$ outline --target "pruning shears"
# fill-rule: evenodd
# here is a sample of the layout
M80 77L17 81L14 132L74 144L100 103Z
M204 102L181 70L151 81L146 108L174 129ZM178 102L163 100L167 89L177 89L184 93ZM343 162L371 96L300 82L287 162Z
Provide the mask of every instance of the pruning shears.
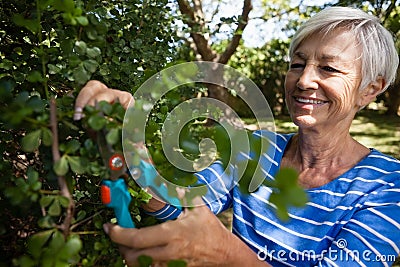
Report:
M149 162L141 159L139 165L135 165L129 166L130 173L136 182L143 188L149 188L163 200L167 202L178 209L182 209L180 201L177 197L173 197L169 194L167 186L159 179L157 182L159 176L156 170L153 165Z
M97 133L97 142L99 146L99 151L108 170L110 175L108 179L103 179L101 187L101 199L103 204L110 208L113 208L117 219L117 223L122 227L127 228L135 228L135 225L131 217L129 210L129 205L132 199L125 180L127 177L127 169L125 160L122 153L113 149L106 139L106 133L104 130Z
M103 179L101 187L101 199L103 204L110 208L113 208L117 219L117 223L122 227L127 228L135 228L135 225L131 217L129 210L129 205L132 199L125 179L128 179L128 168L122 152L115 151L106 139L106 130L98 131L97 138L97 142L99 146L99 150L104 162L108 169L110 174L108 179ZM164 183L156 181L158 174L153 164L145 160L141 159L139 165L129 165L129 170L132 177L142 188L149 188L165 201L174 206L180 210L182 209L180 201L177 197L169 196L168 189ZM180 213L180 212L176 213L176 218Z

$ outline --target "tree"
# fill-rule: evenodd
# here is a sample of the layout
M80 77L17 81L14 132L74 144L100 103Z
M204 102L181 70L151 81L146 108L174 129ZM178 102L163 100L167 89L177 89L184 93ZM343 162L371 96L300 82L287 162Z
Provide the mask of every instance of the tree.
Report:
M223 17L214 32L211 32L203 9L203 1L199 0L187 1L189 0L177 0L180 11L184 19L184 21L189 27L190 38L187 39L187 41L194 51L196 60L211 61L223 64L227 64L229 60L236 50L240 43L242 37L242 33L246 26L249 19L249 14L252 9L251 0L243 0L243 7L240 15L230 18ZM218 34L222 24L234 24L236 26L227 44L222 51L219 52L214 49L211 40L214 35ZM217 99L225 103L229 103L229 92L225 89L215 85L208 85L209 92L209 96ZM216 10L217 13L218 8Z
M116 248L103 233L102 224L115 215L100 203L99 188L101 180L109 174L100 157L98 146L90 133L105 130L108 144L120 148L122 123L126 110L118 103L99 102L96 107L86 107L83 122L73 121L75 95L89 79L100 79L110 86L134 93L149 76L167 66L177 58L176 45L179 40L171 26L174 19L167 0L147 1L108 1L40 0L28 3L22 0L9 2L2 1L0 7L1 23L0 103L0 151L3 156L0 165L2 180L0 187L0 205L3 215L0 219L1 251L1 264L20 266L123 266L123 262ZM159 140L154 140L159 128L171 108L187 95L176 90L159 102L147 122L146 138L150 140L149 151L158 154L160 146ZM150 196L137 185L132 184L130 194L134 197L129 210L138 227L156 223L153 219L140 213L139 206L149 200ZM274 184L278 191L293 195L293 188L301 195L293 200L281 194L278 212L291 201L298 204L305 199L294 180L290 187L277 179ZM185 134L178 139L192 150L197 134L184 129ZM192 185L194 176L181 171L175 178L182 178L182 183ZM219 131L220 147L227 148L226 133ZM152 160L166 162L161 153ZM257 164L252 164L252 169L245 172L251 174L255 171ZM187 94L197 93L193 88L189 88ZM258 140L254 145L255 149L261 147ZM255 151L259 158L261 152Z

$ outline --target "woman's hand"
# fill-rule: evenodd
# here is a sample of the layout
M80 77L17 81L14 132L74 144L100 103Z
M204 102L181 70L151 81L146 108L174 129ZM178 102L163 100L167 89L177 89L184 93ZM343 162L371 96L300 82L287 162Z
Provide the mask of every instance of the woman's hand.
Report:
M174 221L168 221L158 225L136 229L132 229L122 228L116 225L106 223L103 227L112 240L120 245L120 251L128 266L138 266L137 258L141 255L146 255L151 257L154 263L165 265L169 260L178 259L186 261L189 266L266 266L264 262L258 260L256 254L237 237L231 233L207 207L205 205L185 210L180 217Z
M80 120L82 117L82 112L84 107L88 105L93 107L97 103L101 101L106 101L111 103L115 102L119 102L126 109L128 108L129 104L133 99L133 96L128 92L109 88L104 84L100 82L95 80L91 80L83 87L77 97L75 104L75 109L74 120Z
M93 106L97 103L101 101L106 101L110 103L119 102L126 110L129 105L133 103L133 96L128 92L109 88L104 84L99 81L91 80L82 88L77 97L75 103L75 107L74 120L80 120L83 115L83 110L85 106ZM146 205L143 205L143 208L148 211L153 212L162 209L166 203L160 201L156 198L152 198Z

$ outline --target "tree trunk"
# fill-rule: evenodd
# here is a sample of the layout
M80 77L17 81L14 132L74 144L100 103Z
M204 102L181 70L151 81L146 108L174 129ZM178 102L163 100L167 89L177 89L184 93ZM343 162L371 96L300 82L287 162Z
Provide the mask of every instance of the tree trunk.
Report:
M191 33L190 34L195 52L199 60L217 62L217 63L226 64L236 50L242 37L242 33L246 26L249 19L249 13L252 9L252 5L251 0L243 0L243 7L239 22L236 28L232 38L224 51L219 55L211 46L210 37L207 32L207 28L205 24L205 19L202 7L202 0L192 0L192 5L191 6L188 0L177 0L179 6L180 12L188 18L185 22L191 29ZM207 85L210 97L217 99L229 105L231 94L226 89L220 86L212 85Z
M396 116L400 116L400 76L399 78L400 72L400 68L398 68L397 73L397 77L395 83L388 89L387 94L387 100L386 104L388 109L387 109L386 113L387 115Z

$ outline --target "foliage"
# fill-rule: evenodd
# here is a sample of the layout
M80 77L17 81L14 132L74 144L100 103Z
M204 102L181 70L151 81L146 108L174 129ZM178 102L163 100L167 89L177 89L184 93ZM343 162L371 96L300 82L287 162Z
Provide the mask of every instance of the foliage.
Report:
M288 68L288 62L287 53L289 45L289 42L283 40L275 39L270 41L260 48L249 48L240 46L229 62L231 66L242 71L246 75L255 82L263 93L275 114L285 114L284 103L284 95L283 82L285 78L285 74ZM241 109L242 115L244 109ZM245 112L244 115L248 115Z
M84 266L123 266L122 261L116 248L103 233L102 224L113 217L112 212L105 209L99 200L99 184L106 171L100 161L96 144L86 133L86 127L97 130L105 127L111 129L108 139L111 144L118 143L124 109L118 104L101 107L107 118L100 118L95 110L86 110L86 116L83 122L72 121L74 97L89 79L100 79L112 87L132 91L145 80L146 76L159 70L168 62L174 60L174 50L170 44L178 39L169 26L173 18L168 12L167 0L146 2L140 1L75 1L71 0L57 1L48 0L28 1L17 0L12 2L2 1L0 7L1 27L0 99L1 103L0 128L1 134L0 149L3 156L0 165L2 176L0 203L3 215L0 219L1 249L1 264L5 266L66 266L78 264ZM152 223L150 219L139 216L138 205L149 198L137 187L135 198L132 204L132 216L142 224ZM58 136L50 127L50 102L52 98L56 98ZM54 152L52 147L57 139L59 143L58 150L60 158L54 162ZM67 193L63 190L60 181L66 181Z

